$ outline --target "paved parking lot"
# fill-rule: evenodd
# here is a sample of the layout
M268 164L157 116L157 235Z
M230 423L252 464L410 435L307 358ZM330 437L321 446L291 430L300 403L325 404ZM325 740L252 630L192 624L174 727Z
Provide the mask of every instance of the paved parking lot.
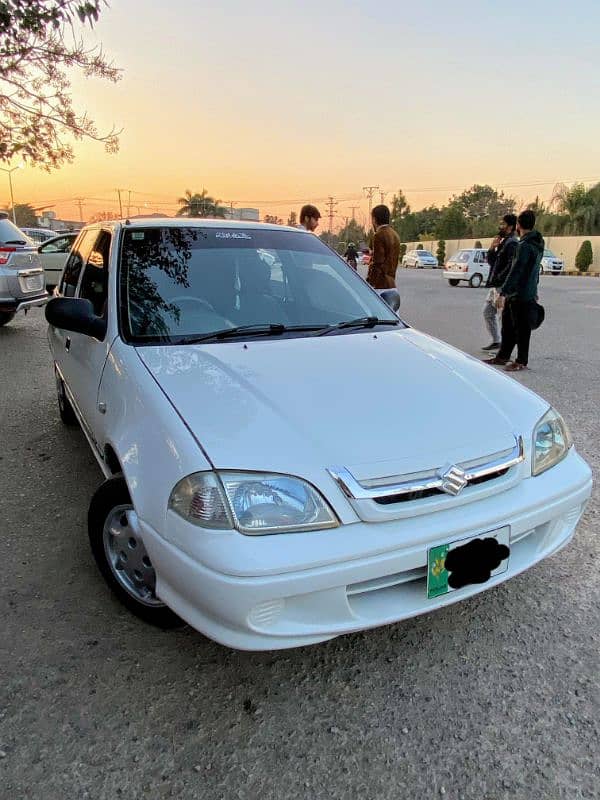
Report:
M2 565L0 645L0 795L7 800L190 798L399 798L498 799L503 798L598 798L600 726L598 574L600 515L599 485L574 542L560 554L494 590L431 615L302 650L251 654L229 651L188 628L163 633L135 619L113 599L91 560L85 529L87 503L101 476L80 431L62 428L58 418L42 313L38 309L0 330L0 561ZM579 450L593 465L597 482L600 464L600 280L546 277L541 286L548 321L534 334L530 370L517 378L559 407L571 425ZM405 320L474 354L486 340L481 319L484 290L448 287L438 271L400 271L398 277Z

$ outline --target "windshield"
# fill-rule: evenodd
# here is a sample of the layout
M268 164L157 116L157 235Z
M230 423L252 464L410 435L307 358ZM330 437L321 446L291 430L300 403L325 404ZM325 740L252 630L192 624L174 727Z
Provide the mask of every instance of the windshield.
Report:
M317 237L298 232L251 229L176 227L126 229L122 239L120 274L120 300L122 328L126 339L138 343L177 342L241 326L309 327L317 329L360 318L373 318L401 323L393 312L340 257L324 245Z
M453 262L464 263L469 263L470 250L461 250L456 253L451 259Z
M544 257L549 258L556 258L555 254L550 250L546 249L545 251L544 249Z
M420 251L416 251L418 256L421 257L433 258L433 256L431 252L424 250L418 250Z

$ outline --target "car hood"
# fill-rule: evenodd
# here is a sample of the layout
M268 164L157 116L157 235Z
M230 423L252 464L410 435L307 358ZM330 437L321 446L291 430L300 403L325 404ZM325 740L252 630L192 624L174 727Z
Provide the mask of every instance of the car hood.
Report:
M138 354L216 468L272 471L308 475L336 464L350 468L358 479L412 472L480 457L514 447L514 436L530 431L548 406L516 382L443 343L409 328L395 331L365 332L341 335L180 346L146 346L137 348Z

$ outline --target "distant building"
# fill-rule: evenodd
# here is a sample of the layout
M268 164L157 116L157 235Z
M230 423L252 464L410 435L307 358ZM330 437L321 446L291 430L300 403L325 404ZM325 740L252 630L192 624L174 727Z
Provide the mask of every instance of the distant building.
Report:
M239 221L251 221L258 222L260 219L259 209L253 208L225 208L225 219Z
M51 211L44 211L37 219L39 226L59 233L67 231L78 231L86 224L82 221L62 220L57 218L55 212Z

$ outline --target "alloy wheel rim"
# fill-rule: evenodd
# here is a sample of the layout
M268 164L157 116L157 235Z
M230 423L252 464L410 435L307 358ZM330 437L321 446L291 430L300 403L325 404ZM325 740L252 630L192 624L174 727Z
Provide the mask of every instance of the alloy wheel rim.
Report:
M156 574L141 538L139 520L132 505L120 505L114 507L106 519L103 531L103 542L106 557L115 578L123 589L138 602L150 607L165 607L155 594Z

